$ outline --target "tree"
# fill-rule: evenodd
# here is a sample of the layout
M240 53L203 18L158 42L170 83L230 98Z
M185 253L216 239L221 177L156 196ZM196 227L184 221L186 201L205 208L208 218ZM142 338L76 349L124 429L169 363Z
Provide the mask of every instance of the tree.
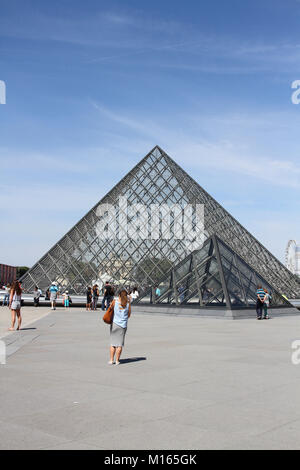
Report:
M25 266L18 266L17 269L17 277L18 279L22 277L29 269L29 267Z

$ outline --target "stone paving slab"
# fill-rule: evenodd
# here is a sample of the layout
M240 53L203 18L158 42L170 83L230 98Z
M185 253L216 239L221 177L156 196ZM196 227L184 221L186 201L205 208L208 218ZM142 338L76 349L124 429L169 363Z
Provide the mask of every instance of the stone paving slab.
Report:
M23 330L36 321L48 315L51 309L47 307L37 307L39 308L25 306L21 308L22 319L22 323L21 328ZM14 332L7 331L11 324L11 313L10 309L6 306L0 306L0 338L5 336L9 336L14 335ZM18 326L16 321L15 328Z
M35 330L29 328L3 337L10 352L6 365L0 365L0 417L1 449L213 449L249 448L300 449L300 367L291 363L291 342L300 337L300 317L282 317L260 322L246 319L229 322L221 319L189 318L139 314L136 306L130 321L121 366L108 366L109 327L102 322L102 311L90 312L75 308L67 312L60 308L32 324Z

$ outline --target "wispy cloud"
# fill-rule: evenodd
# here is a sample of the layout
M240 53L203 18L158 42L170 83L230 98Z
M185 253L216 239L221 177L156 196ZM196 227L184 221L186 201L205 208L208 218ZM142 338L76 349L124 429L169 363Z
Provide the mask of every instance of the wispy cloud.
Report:
M75 158L70 162L69 154L65 154L58 155L56 151L53 155L32 151L23 151L5 148L0 148L0 159L2 172L3 171L11 168L12 163L14 161L15 171L23 170L34 171L51 171L52 169L57 172L64 172L81 174L86 172L87 170L86 164L82 161L75 161Z
M285 12L281 28L276 27L280 18L270 10L274 23L266 19L266 30L255 37L251 18L245 30L225 16L221 26L217 26L213 8L202 6L203 17L193 16L193 7L181 16L175 8L171 12L142 5L137 9L120 2L103 6L105 2L73 2L71 12L65 2L54 2L53 9L42 2L29 2L17 12L13 1L3 0L7 5L0 16L1 66L6 67L4 80L9 78L10 102L4 109L0 149L0 196L6 223L1 226L0 247L13 246L21 259L28 253L18 242L20 219L14 220L10 207L19 207L21 214L22 235L34 240L30 256L33 262L37 255L34 244L40 247L43 238L43 252L108 191L157 143L190 174L222 203L227 202L237 217L241 216L250 231L261 230L263 239L276 236L279 248L279 235L275 234L276 226L269 225L270 232L263 230L264 214L260 213L261 221L251 220L251 212L264 190L271 217L285 218L283 237L300 229L299 221L295 215L299 209L299 184L300 178L298 137L300 125L300 108L290 103L290 82L299 78L300 45L297 30L289 32L289 22L283 22L289 14L289 7L283 6L278 10ZM252 8L262 8L257 0ZM40 223L37 235L35 229L37 219ZM12 232L17 235L12 246ZM273 209L282 204L276 214ZM198 2L195 11L199 15Z
M3 14L0 19L0 35L22 39L31 39L43 41L60 42L76 46L82 46L90 50L84 62L93 64L131 59L147 66L150 60L155 66L214 74L229 74L262 73L273 69L280 64L287 64L280 72L284 74L289 69L295 70L300 59L300 43L279 39L275 42L264 40L251 41L244 38L200 31L195 25L182 21L173 21L157 16L148 17L138 10L123 11L103 10L99 9L94 15L86 12L80 18L67 16L61 17L46 15L41 9L32 11L29 9L24 18L12 22Z
M181 155L187 163L200 171L201 168L205 168L218 169L219 172L232 174L232 178L252 178L253 180L265 182L274 186L281 186L294 189L300 189L300 165L292 161L287 161L284 157L280 160L271 157L261 155L253 150L247 153L232 142L227 141L194 143L187 141L176 145L173 151L173 155Z
M263 181L269 184L291 188L300 189L300 170L299 159L287 158L285 153L281 157L273 154L273 145L270 145L270 153L266 154L256 143L253 136L263 133L266 129L273 134L281 130L290 131L289 124L285 113L262 113L258 115L232 114L213 116L207 116L199 120L199 115L181 116L187 124L186 130L181 129L178 133L178 124L173 121L168 124L157 119L155 122L143 117L133 118L121 112L111 111L93 101L93 105L103 116L116 124L120 124L124 133L130 131L141 134L169 149L173 157L199 170L205 168L216 168L221 172L231 173L237 177L250 177L254 180ZM195 131L195 126L211 134L211 138L196 137L199 133ZM226 129L230 130L230 134L226 135ZM251 137L247 137L251 128ZM292 124L297 127L297 120ZM119 139L123 133L121 128ZM193 123L189 129L188 123Z
M153 122L145 121L145 118L140 120L135 119L128 116L123 113L113 111L104 106L92 101L92 105L104 116L110 120L116 123L120 124L137 132L153 137L159 130L159 126L156 126Z

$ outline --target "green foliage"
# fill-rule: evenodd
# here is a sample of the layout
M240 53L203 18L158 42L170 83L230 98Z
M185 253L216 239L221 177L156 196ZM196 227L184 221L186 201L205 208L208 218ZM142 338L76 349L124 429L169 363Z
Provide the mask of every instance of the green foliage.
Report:
M18 266L17 269L17 277L18 279L22 277L29 269L29 267L25 266Z

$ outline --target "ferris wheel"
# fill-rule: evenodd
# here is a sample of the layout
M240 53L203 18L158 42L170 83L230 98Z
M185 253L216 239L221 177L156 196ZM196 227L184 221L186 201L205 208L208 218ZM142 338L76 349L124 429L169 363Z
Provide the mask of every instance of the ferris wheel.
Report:
M290 240L288 243L286 250L286 265L289 270L294 274L295 274L297 266L296 265L296 252L297 244L295 240Z

